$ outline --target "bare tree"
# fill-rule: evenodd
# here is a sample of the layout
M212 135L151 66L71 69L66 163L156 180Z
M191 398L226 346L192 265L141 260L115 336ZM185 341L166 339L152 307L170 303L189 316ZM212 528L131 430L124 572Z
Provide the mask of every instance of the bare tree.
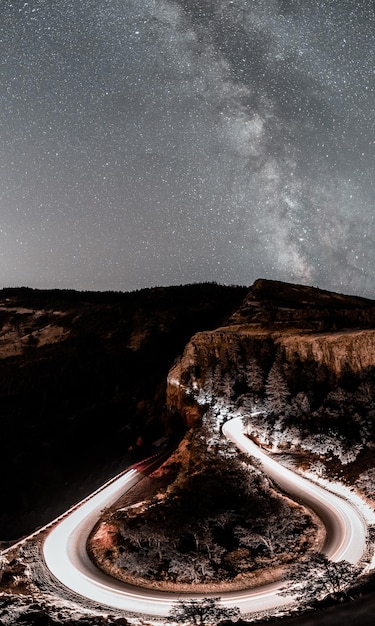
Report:
M281 595L296 595L299 601L307 603L323 599L324 597L331 596L337 599L344 597L346 593L360 572L360 568L344 560L336 562L330 561L324 554L316 553L309 560L303 561L293 566L285 577L291 582L290 586L281 592Z
M193 626L204 626L214 624L220 619L239 618L240 612L238 608L227 608L220 605L220 598L205 598L202 600L196 600L180 601L174 605L169 614L168 619L171 622L176 622L179 624L190 624Z

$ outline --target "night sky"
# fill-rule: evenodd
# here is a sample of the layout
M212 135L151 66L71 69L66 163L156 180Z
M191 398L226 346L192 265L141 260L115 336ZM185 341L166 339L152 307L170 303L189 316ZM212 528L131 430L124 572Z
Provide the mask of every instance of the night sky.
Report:
M374 151L375 131L375 14L373 1L330 0L0 0L1 77L0 82L0 286L126 291L144 287L206 281L249 285L259 277L309 284L342 292L375 297Z

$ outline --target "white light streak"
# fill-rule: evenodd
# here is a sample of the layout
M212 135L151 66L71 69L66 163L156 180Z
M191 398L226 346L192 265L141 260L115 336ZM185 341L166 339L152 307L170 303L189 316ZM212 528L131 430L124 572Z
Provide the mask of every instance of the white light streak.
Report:
M133 587L112 578L99 571L89 559L86 550L86 543L91 530L101 515L103 509L113 503L142 477L133 469L108 485L62 520L49 534L44 545L44 558L49 569L64 585L79 594L103 604L119 609L157 616L166 616L177 598L176 594ZM351 503L281 466L269 457L243 434L241 418L235 418L225 424L223 430L226 437L235 443L239 449L261 460L265 471L284 489L294 496L298 496L322 518L328 528L324 551L331 560L337 561L345 559L352 563L360 561L366 549L366 524L359 510ZM245 614L274 609L293 602L292 598L281 597L278 593L285 583L276 582L256 589L221 593L221 603L226 606L237 606ZM183 594L184 598L200 597L197 593Z

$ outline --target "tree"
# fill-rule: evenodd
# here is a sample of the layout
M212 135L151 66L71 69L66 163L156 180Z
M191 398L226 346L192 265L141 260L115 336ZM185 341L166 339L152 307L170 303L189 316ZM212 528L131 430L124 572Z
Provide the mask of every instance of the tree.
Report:
M220 598L205 598L202 600L194 600L180 601L174 605L170 611L168 618L169 622L174 622L188 624L195 626L200 626L214 624L219 620L224 619L228 619L234 617L239 617L239 609L235 607L232 608L220 606Z
M281 372L277 362L275 361L267 377L265 388L265 393L269 411L274 414L278 414L284 412L289 405L290 393L286 380Z
M255 358L250 358L246 365L246 381L248 386L252 393L256 395L260 394L263 388L263 371L258 363Z
M319 553L315 553L309 560L303 561L293 566L286 576L287 580L292 584L281 592L281 595L296 595L298 601L306 603L323 599L324 597L329 596L339 599L343 597L354 581L360 570L358 566L353 565L347 561L344 560L336 562L330 561L326 555Z

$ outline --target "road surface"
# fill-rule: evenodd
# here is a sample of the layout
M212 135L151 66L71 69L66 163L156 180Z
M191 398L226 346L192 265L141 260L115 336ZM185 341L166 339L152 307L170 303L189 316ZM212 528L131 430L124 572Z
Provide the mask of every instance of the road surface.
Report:
M68 515L48 534L43 547L45 561L52 574L68 588L83 596L113 608L154 616L166 616L177 599L198 598L199 594L176 594L130 586L108 576L96 568L87 555L86 542L93 527L100 517L103 509L109 506L143 477L135 468L130 470L94 494ZM366 548L366 525L359 511L348 502L280 465L259 448L243 434L242 422L239 417L226 423L223 429L225 436L244 452L260 459L264 470L281 488L316 512L326 526L326 539L323 552L331 559L337 561L345 559L354 564L360 560ZM277 595L283 583L277 582L256 589L212 594L205 593L203 597L220 595L223 606L237 606L243 615L276 608L289 603L293 599Z

